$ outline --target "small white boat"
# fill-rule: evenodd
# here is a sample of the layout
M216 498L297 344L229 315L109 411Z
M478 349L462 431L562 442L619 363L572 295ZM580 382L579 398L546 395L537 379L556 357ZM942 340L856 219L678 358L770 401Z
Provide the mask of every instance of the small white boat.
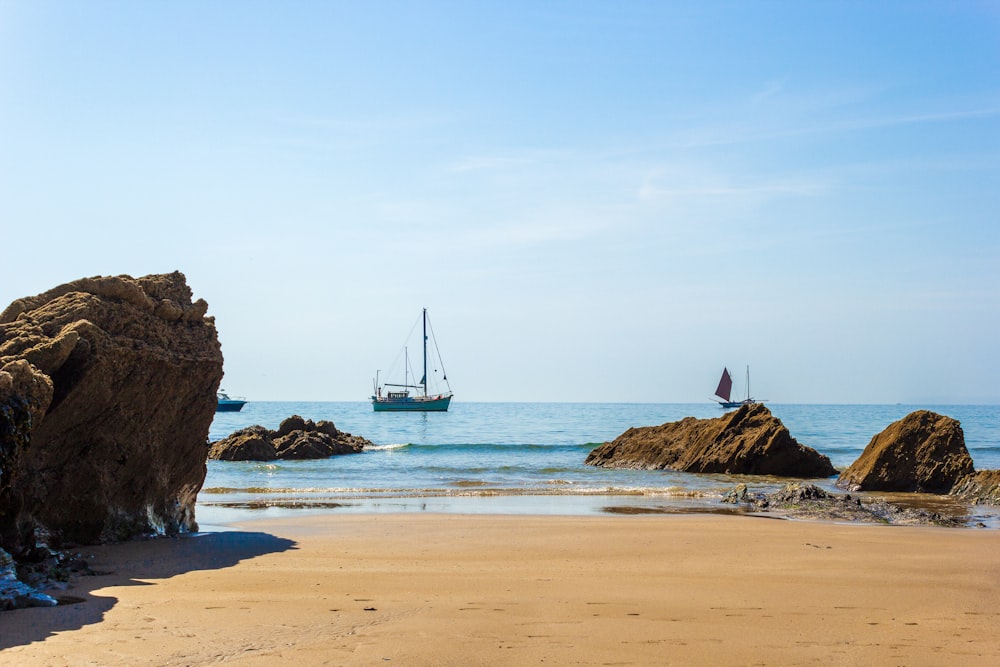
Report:
M237 397L229 397L225 392L220 390L217 394L217 405L216 412L239 412L247 402L245 399Z

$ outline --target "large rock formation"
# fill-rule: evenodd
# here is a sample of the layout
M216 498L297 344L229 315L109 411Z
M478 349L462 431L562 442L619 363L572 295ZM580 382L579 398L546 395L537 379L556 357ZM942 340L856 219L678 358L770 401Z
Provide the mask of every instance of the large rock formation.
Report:
M974 472L973 462L964 443L964 434L957 420L926 410L918 410L891 424L872 439L859 458L840 475L836 484L851 491L886 491L947 493L959 479Z
M334 455L360 453L364 447L372 444L369 440L337 430L333 422L322 420L314 422L295 415L282 421L277 430L269 430L257 424L240 430L212 444L207 458L218 460L239 461L268 461L278 459L309 459L326 458Z
M735 411L713 419L697 419L692 417L659 426L632 428L611 442L594 449L585 460L586 464L611 468L666 469L689 472L767 475L807 478L827 477L836 473L829 459L812 449L799 444L763 404L744 405Z
M982 470L963 477L951 489L951 494L976 504L1000 505L1000 470Z
M34 547L36 533L41 533L52 546L64 542L87 543L123 539L143 532L174 532L195 529L194 505L205 475L204 445L214 414L223 361L213 319L205 317L207 305L203 300L194 301L184 276L178 272L135 279L127 276L79 279L34 297L19 299L0 314L0 546L16 557Z

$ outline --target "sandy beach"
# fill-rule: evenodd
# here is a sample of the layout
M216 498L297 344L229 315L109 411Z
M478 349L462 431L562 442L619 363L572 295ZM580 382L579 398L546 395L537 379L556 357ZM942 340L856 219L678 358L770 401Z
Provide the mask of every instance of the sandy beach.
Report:
M23 665L196 665L218 663L242 665L521 665L525 664L650 665L801 665L994 665L1000 657L1000 533L992 530L865 526L724 516L565 517L373 514L314 516L242 523L232 531L87 549L98 576L81 578L59 595L83 599L57 608L20 610L0 615L0 663Z

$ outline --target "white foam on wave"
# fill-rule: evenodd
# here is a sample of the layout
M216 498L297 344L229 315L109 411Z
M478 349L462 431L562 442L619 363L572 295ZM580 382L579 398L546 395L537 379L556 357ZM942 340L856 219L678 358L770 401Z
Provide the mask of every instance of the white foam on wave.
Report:
M366 446L363 451L387 451L405 448L409 446L410 443L396 443L394 444Z

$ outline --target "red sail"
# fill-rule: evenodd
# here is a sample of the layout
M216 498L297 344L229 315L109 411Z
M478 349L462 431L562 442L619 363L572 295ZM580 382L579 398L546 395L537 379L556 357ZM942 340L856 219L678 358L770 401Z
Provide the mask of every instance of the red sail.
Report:
M719 397L725 401L729 403L730 399L732 386L732 378L726 367L724 370L715 393Z

